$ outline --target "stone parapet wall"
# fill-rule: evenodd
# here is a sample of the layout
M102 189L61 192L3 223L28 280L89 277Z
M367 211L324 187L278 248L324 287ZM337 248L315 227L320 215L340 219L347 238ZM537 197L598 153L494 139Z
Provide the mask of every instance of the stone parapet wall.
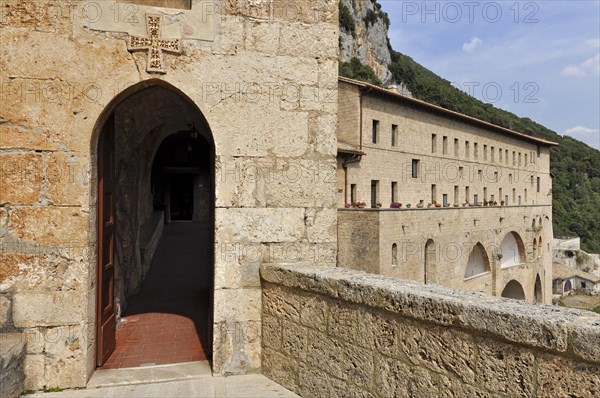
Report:
M594 313L493 298L480 293L462 292L345 269L291 265L287 266L261 266L263 290L262 316L263 374L304 397L475 397L591 397L600 395L600 317Z

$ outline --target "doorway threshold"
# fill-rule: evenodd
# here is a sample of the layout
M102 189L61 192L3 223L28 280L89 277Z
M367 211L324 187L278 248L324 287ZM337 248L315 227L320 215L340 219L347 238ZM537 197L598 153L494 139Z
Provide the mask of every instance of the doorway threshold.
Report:
M96 370L90 379L87 386L88 389L129 385L166 382L195 379L207 377L212 377L211 367L208 360L200 361L162 365L150 365L133 368L103 369Z

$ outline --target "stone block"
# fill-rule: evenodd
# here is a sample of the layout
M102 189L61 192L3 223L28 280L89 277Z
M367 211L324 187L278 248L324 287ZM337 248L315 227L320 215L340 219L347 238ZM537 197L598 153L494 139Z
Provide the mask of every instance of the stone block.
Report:
M83 205L87 203L89 199L89 165L80 158L76 156L70 156L64 153L58 152L48 154L48 159L46 173L47 186L46 197L49 203L56 205Z
M374 389L378 392L380 396L388 397L409 398L410 396L409 392L410 376L413 371L411 367L397 360L379 355L375 355L375 372Z
M0 251L0 292L6 292L14 289L15 284L20 280L28 273L27 269L37 263L37 259L34 255L10 252ZM3 246L4 251L8 249Z
M282 351L282 321L270 315L263 313L262 320L262 343L264 347L267 347L277 351Z
M214 291L214 301L215 305L214 312L214 322L217 323L235 321L239 322L246 321L260 321L261 317L261 290L257 288L251 289L219 289ZM235 302L235 306L230 304Z
M16 327L22 328L46 326L52 326L75 325L85 320L85 303L81 293L70 291L56 291L54 292L21 292L14 295L13 304L13 322Z
M541 398L568 397L595 397L600 396L600 385L599 381L600 369L600 365L583 363L556 356L543 354L538 357L538 387L537 396Z
M333 208L323 208L315 212L314 221L307 228L307 236L309 241L314 242L336 242L337 238L337 209ZM329 190L334 191L334 188Z
M289 358L276 351L269 348L263 348L262 364L263 374L279 384L293 391L298 391L298 361L294 358Z
M343 340L349 343L353 343L356 339L354 325L362 323L358 317L358 312L356 308L350 304L337 301L328 305L327 334Z
M256 208L252 209L248 208L241 209L229 208L230 209L217 208L215 217L216 243L221 243L276 242L294 242L302 239L304 235L304 209L269 208L267 209Z
M329 391L328 376L322 372L304 363L300 362L298 372L298 394L304 398L314 398L329 397Z
M458 376L464 383L473 384L475 376L475 352L473 338L468 334L456 329L406 321L397 322L399 351L412 362L430 369L434 371Z
M598 364L600 364L600 317L596 316L592 318L588 319L584 322L579 322L572 326L572 348L575 354L587 361Z
M322 297L313 295L307 295L302 297L302 305L300 309L300 323L305 326L323 332L325 332L327 328L328 316L328 301Z
M326 377L329 381L330 387L330 398L375 398L376 396L374 391L360 388L355 385L349 383L332 377Z
M28 128L10 123L4 123L0 125L0 147L8 149L37 150L35 151L55 151L60 149L58 145L50 141L49 134L39 131L35 128ZM42 164L39 165L41 168Z
M3 330L13 322L10 318L11 306L11 298L5 295L0 295L0 330Z
M307 349L308 329L302 326L284 319L281 319L281 327L282 339L281 352L288 357L296 358L301 361L306 361Z
M232 319L225 322L215 323L213 327L214 332L213 341L213 362L214 366L213 373L221 375L242 374L256 372L260 369L261 365L262 346L261 345L261 322L249 320L243 321Z
M287 319L296 322L300 322L300 308L299 304L296 300L297 296L292 294L289 290L285 290L278 286L270 286L263 288L263 312L271 315L279 319Z
M40 199L40 194L42 189L43 171L43 155L36 153L23 154L9 153L0 153L0 203L4 203L26 205L37 203Z
M45 372L45 355L42 354L38 355L27 355L25 359L24 368L25 377L24 382L24 388L33 390L42 389L46 385Z
M34 241L37 245L63 247L87 247L87 235L89 224L89 213L73 208L37 207L20 207L12 209L9 224L9 232L19 239L23 240Z
M535 396L535 357L533 352L523 348L507 344L494 340L482 338L475 341L478 347L475 367L476 371L475 378L476 385L484 385L488 390L514 397L530 397Z

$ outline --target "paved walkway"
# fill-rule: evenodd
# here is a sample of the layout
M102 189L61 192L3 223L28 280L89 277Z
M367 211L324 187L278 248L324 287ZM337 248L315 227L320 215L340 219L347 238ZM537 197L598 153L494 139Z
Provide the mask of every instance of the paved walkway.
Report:
M102 369L127 368L141 366L177 363L210 359L212 340L208 328L211 282L212 284L211 247L208 229L197 223L176 222L165 225L162 236L151 264L149 275L143 282L139 292L130 297L116 336L117 342L116 349L104 365Z
M259 398L290 398L298 396L262 375L252 375L221 377L213 377L207 361L199 361L185 364L167 365L139 368L102 370L95 372L88 384L88 389L69 390L53 393L39 393L23 396L23 398L131 398L135 397L146 398L190 397Z

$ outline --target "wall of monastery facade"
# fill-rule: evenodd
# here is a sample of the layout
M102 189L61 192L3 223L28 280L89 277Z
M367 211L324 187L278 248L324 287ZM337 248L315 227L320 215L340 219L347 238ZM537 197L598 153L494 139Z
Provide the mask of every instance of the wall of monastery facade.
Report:
M552 285L551 268L547 268L552 256L549 243L552 237L551 206L518 206L513 207L488 207L401 209L340 209L338 213L338 264L343 267L457 289L483 292L490 295L500 296L510 281L517 281L523 287L526 301L552 303ZM508 266L502 264L503 257L499 259L505 237L514 232L523 242L523 249L510 244L508 251L514 255L516 262ZM482 246L487 270L483 272L468 270L468 265L473 255L472 250L478 243ZM541 287L541 297L535 297L535 283L539 275ZM428 241L433 245L427 249ZM536 226L531 226L535 218Z
M192 1L191 10L170 9L110 2L35 0L3 0L0 42L0 76L2 103L0 118L0 264L1 330L21 332L27 337L26 389L46 386L82 387L95 369L96 301L96 149L99 132L106 119L120 102L145 88L158 86L177 94L200 112L208 124L214 142L215 166L215 265L213 364L215 373L230 374L257 371L261 366L261 341L249 332L243 340L230 332L238 330L259 331L261 323L261 290L257 266L262 262L303 261L330 265L335 263L336 232L335 174L337 94L338 8L335 0L255 1ZM127 52L128 33L146 34L145 13L163 15L165 37L182 37L183 54L164 53L166 75L146 72L147 52ZM147 118L143 127L158 134L180 127L161 123L160 112ZM239 254L249 247L271 255L258 257ZM279 254L288 245L302 254L291 257ZM328 253L315 258L315 246ZM178 111L165 108L171 116ZM257 176L256 170L270 171Z

